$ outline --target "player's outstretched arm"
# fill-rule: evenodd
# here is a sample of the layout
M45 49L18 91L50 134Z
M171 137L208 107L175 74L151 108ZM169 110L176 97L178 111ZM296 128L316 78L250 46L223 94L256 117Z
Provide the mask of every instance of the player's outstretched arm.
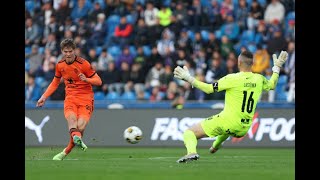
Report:
M180 66L177 66L174 70L174 76L175 78L183 80L190 83L192 86L197 88L208 94L213 92L213 88L212 84L208 84L200 81L191 76L189 72L187 67L185 65L182 69Z
M47 98L52 95L52 94L58 87L60 82L60 78L54 77L54 78L44 93L37 102L37 107L42 107L44 105Z
M272 68L273 73L271 77L268 81L266 85L265 89L270 90L271 88L271 90L275 88L277 84L279 76L280 70L283 65L286 61L288 57L288 53L285 51L281 51L280 55L277 58L276 54L273 54L273 58L274 66Z

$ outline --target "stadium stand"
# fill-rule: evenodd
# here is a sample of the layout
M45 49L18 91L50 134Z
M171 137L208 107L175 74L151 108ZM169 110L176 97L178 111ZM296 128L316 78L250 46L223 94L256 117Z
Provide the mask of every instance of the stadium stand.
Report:
M110 1L106 0L63 0L59 1L49 0L44 1L38 0L25 0L25 70L26 78L30 76L34 77L42 92L50 82L46 82L50 73L48 65L54 58L56 63L61 57L59 44L62 39L68 37L74 38L78 46L77 54L89 60L94 68L103 61L102 54L103 49L116 64L127 56L133 56L133 62L129 62L129 71L127 75L117 64L115 71L117 75L109 85L110 75L104 70L99 70L103 82L109 86L115 85L118 89L114 92L108 88L99 87L94 89L96 100L106 101L110 100L135 101L143 100L160 102L175 99L170 95L178 96L182 95L188 101L201 101L222 100L224 96L213 96L205 95L204 99L200 98L195 90L182 82L174 79L167 74L166 70L169 65L172 69L177 65L186 65L190 67L190 71L199 78L212 75L215 77L203 78L216 80L220 77L214 75L218 70L210 64L214 59L221 62L218 69L222 69L223 75L230 73L229 68L236 69L237 61L237 54L246 49L254 54L261 48L268 52L270 65L259 72L266 76L270 75L272 64L272 53L278 54L283 48L289 52L289 58L294 58L295 49L288 47L289 43L295 43L295 19L294 0L170 0L161 1L155 0ZM276 92L275 101L286 101L289 83L294 79L294 69L285 67L281 70L279 82ZM126 25L131 23L133 30L128 36L124 36L114 41L115 28L123 29ZM102 29L101 44L95 42L97 28L102 28L105 22L107 29ZM161 19L163 23L159 24L159 12L165 15L169 14L167 19ZM125 47L129 47L129 54L122 54ZM98 17L105 18L104 22L99 25ZM227 67L227 61L233 61L233 67ZM187 55L182 57L177 53L181 50ZM200 56L201 52L205 54L202 65ZM94 57L89 55L89 51L93 49L95 53ZM127 21L124 25L120 21L123 16ZM38 46L38 52L32 51L34 45ZM140 46L143 51L142 55L137 54ZM170 83L176 84L176 88L169 88ZM132 67L134 63L139 64L134 71ZM174 43L173 50L170 45L169 41ZM95 8L95 3L100 4L99 8ZM161 54L157 48L162 46ZM26 90L29 85L26 80ZM267 97L261 101L268 101ZM84 21L84 26L80 23ZM186 32L187 36L182 35ZM137 10L138 6L142 7Z

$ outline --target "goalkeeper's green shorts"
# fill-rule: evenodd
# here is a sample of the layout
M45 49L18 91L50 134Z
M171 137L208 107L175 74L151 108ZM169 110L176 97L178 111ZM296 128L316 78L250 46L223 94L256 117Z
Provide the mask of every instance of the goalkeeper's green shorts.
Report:
M220 117L222 116L218 114L209 117L205 119L201 122L201 125L204 131L208 137L215 137L219 135L229 135L235 137L240 137L245 136L250 127L250 124L243 124L242 122L236 123L222 117Z

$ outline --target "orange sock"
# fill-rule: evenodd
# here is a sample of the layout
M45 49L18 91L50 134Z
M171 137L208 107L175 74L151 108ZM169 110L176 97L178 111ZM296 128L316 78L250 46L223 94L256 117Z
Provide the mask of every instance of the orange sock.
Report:
M70 132L71 137L73 137L75 135L79 136L81 139L82 136L79 130L75 128L71 128L69 132Z
M70 140L65 150L65 153L68 154L69 154L75 145L73 141L73 139L70 135Z

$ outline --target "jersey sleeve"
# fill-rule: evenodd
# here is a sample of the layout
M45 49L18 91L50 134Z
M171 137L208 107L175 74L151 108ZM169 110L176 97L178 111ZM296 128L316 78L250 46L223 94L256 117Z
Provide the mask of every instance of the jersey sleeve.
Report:
M236 83L234 82L236 81L231 74L229 75L227 75L219 79L217 82L213 83L213 87L215 91L219 92L225 90L226 90L233 87Z
M263 90L267 91L275 89L277 82L278 82L279 74L275 73L274 72L269 80L266 77L262 76L263 80Z
M55 76L53 77L60 78L62 77L62 75L60 71L58 63L56 65L55 72Z
M93 69L91 65L88 61L84 61L83 66L83 70L86 77L89 78L93 77L96 73L94 69Z

